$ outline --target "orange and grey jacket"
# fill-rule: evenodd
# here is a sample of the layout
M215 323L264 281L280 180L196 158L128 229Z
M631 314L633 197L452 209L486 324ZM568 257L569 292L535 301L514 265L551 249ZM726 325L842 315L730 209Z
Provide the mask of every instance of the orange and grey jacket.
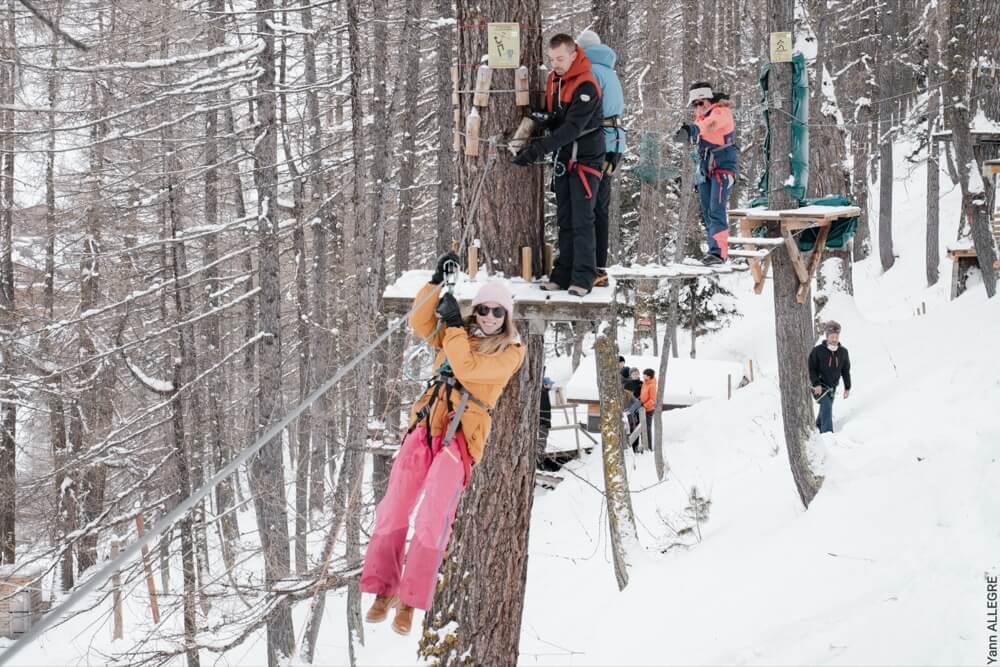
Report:
M735 122L730 104L727 100L721 100L709 106L708 110L696 118L694 124L697 128L698 149L705 167L705 176L712 176L715 170L735 173L738 166L738 152L733 143L735 138Z
M601 127L603 119L602 106L602 92L592 70L592 66L583 49L578 48L574 62L564 75L558 76L554 71L549 73L546 84L546 110L553 115L549 125L552 132L539 141L546 152L558 152L558 159L564 163L569 163L574 141L577 145L577 162L602 164L606 152L605 139Z
M441 286L428 283L418 293L414 302L418 303L435 290L439 293L414 310L409 319L413 332L437 351L434 367L440 367L447 358L455 377L476 401L469 401L461 418L461 427L472 459L477 463L481 460L492 423L488 410L494 407L509 380L521 367L525 354L523 346L515 342L497 354L487 355L478 353L480 338L470 335L464 327L443 327L434 332L438 324L436 309ZM411 408L411 422L417 418L419 412L430 400L433 391L438 391L440 400L435 400L430 411L431 435L435 436L445 433L449 425L448 392L454 390L449 387L434 385Z

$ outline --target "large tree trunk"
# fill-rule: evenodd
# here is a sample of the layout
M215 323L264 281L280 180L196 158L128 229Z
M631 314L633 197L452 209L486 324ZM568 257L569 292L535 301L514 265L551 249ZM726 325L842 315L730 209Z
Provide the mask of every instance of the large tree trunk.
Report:
M981 179L980 166L975 155L970 128L970 102L967 83L971 65L971 34L973 17L968 0L944 0L939 6L939 11L948 10L948 21L949 31L944 54L946 69L950 74L944 85L945 99L957 101L948 105L947 116L952 134L962 194L962 209L970 225L971 234L987 294L991 299L996 293L997 274L994 265L996 254L990 228L988 202L992 201L992 184Z
M396 246L394 256L394 273L397 278L410 267L412 226L415 209L416 191L415 185L419 159L416 142L420 85L420 58L405 58L403 68L402 122L403 134L400 150L401 164L399 175L399 208L397 220ZM376 384L375 417L384 421L383 443L398 443L400 420L399 396L402 364L407 334L402 330L398 330L390 336L386 357L384 380ZM372 480L376 501L380 501L386 490L393 457L375 452L373 456L373 469ZM401 42L409 43L423 11L423 0L407 0Z
M622 387L618 364L617 328L610 320L600 323L594 350L600 395L601 415L602 453L609 530L612 548L612 559L619 590L623 590L629 582L629 557L639 546L626 469L624 453L628 441L623 422ZM644 415L640 414L640 419L645 419Z
M222 285L218 267L213 265L218 259L217 235L211 234L205 236L203 255L205 266L205 296L210 312L203 325L207 351L206 366L213 367L222 359L222 336L221 317L215 313L221 304L221 299L218 295ZM220 369L210 375L205 396L209 428L207 435L215 469L219 469L228 463L232 455L222 398L227 395L225 377ZM206 225L213 226L219 223L219 172L217 164L219 159L219 125L218 110L212 109L206 113L205 174L204 209ZM230 511L235 505L232 478L221 481L215 488L215 509L220 518L222 537L221 549L226 568L232 567L239 544L239 530L235 512ZM223 18L225 11L225 0L212 0L212 8L218 15L210 24L210 42L215 48L224 44ZM218 94L213 92L209 95L213 103L218 100ZM209 62L213 66L217 59L213 58Z
M55 475L54 479L55 505L58 520L56 533L62 540L75 529L76 518L74 480L67 470L68 459L64 402L62 396L62 374L54 374L47 382L47 397L51 445ZM56 120L55 107L58 96L59 84L56 68L58 64L58 49L53 49L50 62L52 69L48 82L49 107L48 120L48 148L46 156L46 220L45 243L45 279L43 291L43 312L50 322L55 320L55 294L56 264L55 241L57 232L55 171L56 151ZM60 583L63 591L69 591L75 584L73 550L64 546L60 566ZM53 347L50 332L41 333L39 346L44 360L49 361ZM55 22L58 26L62 8L62 1L57 6Z
M443 584L425 618L425 634L420 653L437 658L443 664L514 665L517 661L528 560L528 534L532 501L536 437L544 350L542 335L526 336L526 359L520 373L512 378L494 412L492 432L482 460L473 471L472 480L463 497L442 575ZM506 168L495 166L475 212L485 254L491 259L490 269L517 276L521 246L532 246L536 257L541 257L542 170L536 167ZM515 21L522 24L522 61L537 60L542 50L539 0L522 0L514 6L505 0L458 1L458 25L492 21ZM509 95L494 94L482 119L482 138L513 131L520 116ZM461 200L468 211L476 184L488 160L485 149L479 158L463 158L460 170ZM462 30L458 32L460 62L477 62L487 50L485 30ZM496 71L493 76L493 89L513 89L513 71ZM463 68L462 88L471 88L475 69ZM472 97L463 94L460 118L467 113ZM532 72L532 89L543 85Z
M85 232L81 256L80 309L82 313L97 306L101 298L100 284L101 268L100 258L104 202L102 193L103 183L102 173L105 162L103 139L108 130L107 122L95 122L91 132L94 144L90 152L89 176L87 180L88 200L85 215ZM94 361L98 354L93 322L82 321L79 325L80 353L84 358L80 374L91 387L81 398L82 423L79 433L80 441L99 442L110 426L112 414L112 394L115 375L107 361ZM80 480L79 505L83 526L96 519L103 509L107 468L101 461L88 465ZM79 569L83 571L96 564L98 535L95 529L80 540L77 557ZM108 91L95 80L90 84L90 93L95 115L104 118L110 108Z
M790 257L783 248L772 252L775 316L779 378L786 445L793 476L802 502L807 507L819 489L822 479L812 472L807 455L807 447L811 431L812 407L808 392L807 357L812 340L811 298L800 304L795 300L799 285ZM769 114L771 126L770 184L785 183L790 175L790 163L787 157L790 152L790 116L774 108L773 96L769 96ZM768 0L769 32L788 31L794 27L793 0ZM769 90L779 92L783 100L790 100L792 71L789 63L771 63ZM770 209L781 210L797 207L783 187L772 187L769 196Z
M667 370L672 349L676 351L676 334L680 318L679 301L681 281L673 280L670 285L667 301L667 312L662 345L659 351L660 359L658 371L656 400L653 419L655 437L652 443L654 451L654 462L658 479L662 480L668 470L663 448L663 414L661 398L664 394ZM681 154L682 173L674 257L674 262L681 262L687 251L689 236L695 225L693 219L698 205L692 192L694 177L692 166L685 151ZM686 95L689 85L698 80L696 55L699 42L697 31L688 30L684 32L682 55L682 94ZM692 25L697 22L700 6L695 0L683 0L682 15L685 24Z
M15 168L14 116L15 88L15 28L14 15L12 10L0 24L0 79L1 103L8 106L0 114L0 336L4 341L0 350L0 422L0 564L13 563L15 557L16 482L16 441L17 393L13 383L16 354L13 343L15 322L15 281L12 258L12 239Z
M315 86L318 80L316 57L316 37L314 32L311 0L302 0L301 26L307 33L304 46L304 76L306 83L306 116L309 127L308 140L308 155L310 204L308 208L312 232L312 318L315 325L312 330L311 347L312 353L311 388L328 376L330 364L329 345L326 332L328 317L328 231L335 223L334 206L329 202L323 166L323 135L319 96ZM320 398L311 423L309 477L309 515L322 509L325 481L325 463L332 406L331 391Z
M437 101L436 115L437 121L437 172L438 184L437 188L435 256L439 256L450 249L454 212L455 169L452 148L453 117L451 96L452 82L450 72L454 47L453 37L454 27L448 21L452 16L453 3L449 0L437 0L438 17L436 53L437 62L436 73ZM476 60L469 62L478 62L480 53L476 55ZM507 20L502 17L496 20Z
M353 169L351 208L353 219L353 245L351 255L352 267L357 281L355 291L357 297L351 312L356 313L355 338L357 351L368 345L372 337L377 304L380 297L373 274L375 262L382 263L384 258L375 256L373 245L375 236L383 233L382 229L374 229L368 222L365 205L366 163L365 154L366 138L362 97L362 68L359 0L346 0L350 65L351 135L352 139ZM354 373L355 389L351 396L350 426L346 438L346 449L342 466L347 470L345 481L353 482L363 474L364 451L368 437L368 422L371 406L373 373L370 365L362 363ZM352 494L346 498L347 558L355 562L360 556L360 505L356 496ZM360 621L360 592L357 580L353 580L348 589L347 610L350 653L353 664L353 642L363 641L363 627Z
M256 0L258 35L265 45L257 60L261 70L255 97L256 133L260 138L254 144L254 176L259 198L257 205L259 250L260 328L265 335L259 349L258 434L279 417L282 370L281 360L279 251L277 211L277 125L275 88L274 31L275 19L272 0ZM277 437L267 443L251 461L250 473L258 530L262 547L267 589L273 590L278 582L288 576L290 563L289 542L281 438ZM290 656L294 641L290 606L287 600L277 602L267 621L268 664L275 667Z
M930 10L932 13L927 22L927 40L928 46L927 69L927 87L929 97L927 115L927 134L928 150L926 204L926 246L925 250L926 276L928 287L936 284L939 278L940 249L939 234L940 168L938 142L934 137L940 113L940 92L938 88L940 76L940 22L941 10L939 6Z
M878 232L880 261L883 271L889 270L895 262L892 233L893 205L894 154L893 145L896 102L892 98L897 87L894 80L894 31L898 22L894 12L883 7L879 11L881 34L881 42L878 47L878 92L880 99L878 113L879 160L880 193L879 198L879 219Z

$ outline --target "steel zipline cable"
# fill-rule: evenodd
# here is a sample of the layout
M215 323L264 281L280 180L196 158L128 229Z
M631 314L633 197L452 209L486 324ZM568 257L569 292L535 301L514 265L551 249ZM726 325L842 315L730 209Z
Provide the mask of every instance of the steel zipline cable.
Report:
M382 334L342 367L335 374L277 422L268 427L253 443L241 452L190 495L152 525L144 535L123 549L119 556L106 562L85 581L45 614L24 634L0 654L0 667L9 664L21 650L39 638L44 632L57 623L63 614L105 583L128 561L138 556L142 548L148 545L174 523L210 494L216 485L233 474L266 444L281 434L284 429L313 403L340 382L342 378L375 350L407 320L407 315L392 322ZM411 308L410 313L415 311L437 294L436 290L431 292Z

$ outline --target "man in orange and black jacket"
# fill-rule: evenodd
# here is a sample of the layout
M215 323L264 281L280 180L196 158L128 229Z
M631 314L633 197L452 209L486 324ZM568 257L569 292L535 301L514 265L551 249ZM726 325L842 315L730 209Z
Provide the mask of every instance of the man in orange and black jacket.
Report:
M592 71L590 59L568 34L556 34L549 42L548 54L553 68L546 83L546 112L532 114L550 131L545 137L532 142L513 159L514 164L525 166L534 164L547 153L557 153L553 184L557 205L558 239L559 253L548 281L541 288L548 291L566 290L578 297L589 293L597 276L595 240L595 198L600 183L605 152L605 139L601 127L603 117L600 87Z

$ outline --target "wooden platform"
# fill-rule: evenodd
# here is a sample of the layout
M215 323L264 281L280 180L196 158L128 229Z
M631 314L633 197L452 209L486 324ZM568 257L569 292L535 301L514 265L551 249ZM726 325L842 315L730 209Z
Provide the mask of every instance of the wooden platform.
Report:
M971 130L970 133L974 147L986 144L1000 144L1000 132L996 132L991 130ZM952 130L946 130L933 133L933 138L939 141L952 141Z
M729 217L739 221L740 235L730 240L731 244L740 243L748 253L768 248L764 256L749 256L749 268L754 280L754 290L758 295L763 291L764 283L771 264L770 252L783 244L788 252L800 284L796 300L802 304L809 291L810 283L822 257L830 227L837 220L861 216L861 209L856 206L825 206L813 205L795 209L781 210L772 210L765 208L733 209L728 212ZM804 259L793 233L810 228L818 228L819 232L808 263ZM763 227L767 233L761 237L754 236L754 231Z
M974 247L968 246L970 247L948 248L946 250L947 256L954 261L961 258L977 258L977 253Z
M541 290L539 282L527 282L520 278L510 278L505 280L513 294L515 309L515 319L528 322L531 333L543 333L548 322L596 321L613 317L615 286L614 278L609 279L609 286L594 289L586 297L574 297L565 291L549 292ZM387 287L383 295L383 310L393 314L407 314L412 307L416 294L429 280L433 272L429 270L412 270L406 272L395 282ZM460 274L455 293L456 298L465 309L471 308L471 302L480 286L491 279L481 272L475 280L470 280L466 274Z
M747 269L744 267L727 264L706 266L693 259L680 263L672 263L664 265L653 264L649 265L635 265L627 267L619 265L612 266L607 269L609 276L616 280L650 280L654 279L685 280L716 274L726 274Z

